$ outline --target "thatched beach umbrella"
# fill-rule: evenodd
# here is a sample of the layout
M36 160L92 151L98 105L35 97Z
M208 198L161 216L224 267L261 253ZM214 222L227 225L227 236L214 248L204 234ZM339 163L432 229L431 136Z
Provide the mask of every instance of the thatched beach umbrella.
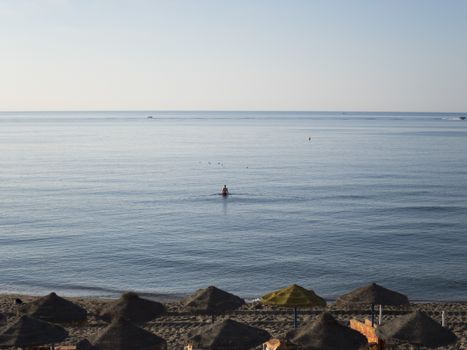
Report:
M5 328L0 335L0 348L16 347L25 348L36 346L59 343L65 339L68 335L67 331L61 327L44 321L38 320L26 315L24 315L16 320Z
M300 307L309 307L309 308L318 306L321 307L326 307L326 301L322 298L314 293L314 291L306 289L298 285L294 284L285 288L269 293L265 295L261 298L260 302L265 305L271 305L294 308L294 328L298 327L297 326L297 308Z
M242 298L222 290L213 286L209 286L208 288L198 290L192 295L188 297L184 300L185 309L191 312L195 313L211 315L212 316L226 313L237 309L246 303Z
M383 287L375 283L372 283L366 286L358 288L342 296L336 300L336 306L340 307L354 305L371 305L372 325L374 327L375 305L387 305L392 306L409 305L409 300L407 296Z
M455 334L448 329L442 326L437 322L421 311L416 311L406 315L398 317L377 328L376 332L378 336L384 340L395 339L400 341L409 343L418 347L423 346L433 348L443 346L456 342L457 338Z
M54 293L48 295L38 299L33 302L23 305L23 308L31 317L45 321L55 323L66 323L81 322L85 320L87 316L87 311L78 305L70 301L60 297Z
M271 336L267 331L238 322L227 318L226 320L217 322L208 326L189 333L188 340L194 349L226 350L245 350L256 347L269 340Z
M102 331L95 340L91 342L93 350L163 350L167 349L167 342L162 338L141 328L122 317L116 319L107 327Z
M316 320L308 322L299 328L288 333L286 337L294 344L308 350L319 350L323 349L330 350L356 350L361 348L367 344L367 340L365 336L354 330L341 324L333 318L331 314L325 312L318 316Z
M121 298L104 309L100 315L101 318L109 322L113 319L119 317L123 317L135 323L145 323L160 316L166 312L164 305L158 302L141 298L135 293L129 292L123 294Z

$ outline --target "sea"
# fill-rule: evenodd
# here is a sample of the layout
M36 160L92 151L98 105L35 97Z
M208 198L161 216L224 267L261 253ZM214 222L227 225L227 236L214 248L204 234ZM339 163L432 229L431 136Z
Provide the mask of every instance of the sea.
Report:
M54 291L65 296L89 296L112 297L129 290L152 296L182 296L211 285L250 299L293 283L301 285L330 300L357 287L374 282L408 295L414 301L467 301L467 122L453 113L291 112L116 111L112 112L0 112L0 293L44 294ZM225 198L218 194L226 184L232 194Z

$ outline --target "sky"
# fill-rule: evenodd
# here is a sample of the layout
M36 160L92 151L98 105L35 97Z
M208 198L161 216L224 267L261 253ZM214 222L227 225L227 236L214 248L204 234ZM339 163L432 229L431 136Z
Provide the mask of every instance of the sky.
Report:
M265 110L466 112L467 105L467 0L340 0L234 0L0 0L0 110Z

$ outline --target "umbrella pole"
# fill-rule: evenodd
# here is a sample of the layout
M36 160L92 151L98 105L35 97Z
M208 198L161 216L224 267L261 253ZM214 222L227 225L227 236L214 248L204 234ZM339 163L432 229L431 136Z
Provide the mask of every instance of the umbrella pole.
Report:
M294 307L294 328L297 328L298 322L297 311L297 307Z
M381 325L382 323L382 306L380 303L379 308L379 312L378 325Z
M371 306L371 323L372 327L374 327L375 315L375 306L373 303Z

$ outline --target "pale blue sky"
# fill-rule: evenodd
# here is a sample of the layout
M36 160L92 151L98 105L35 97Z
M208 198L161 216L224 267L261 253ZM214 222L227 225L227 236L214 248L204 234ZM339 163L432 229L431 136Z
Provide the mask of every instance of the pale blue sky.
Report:
M290 110L467 111L467 0L437 0L299 1L249 0L245 1L171 0L0 0L0 110L143 110L147 109Z

